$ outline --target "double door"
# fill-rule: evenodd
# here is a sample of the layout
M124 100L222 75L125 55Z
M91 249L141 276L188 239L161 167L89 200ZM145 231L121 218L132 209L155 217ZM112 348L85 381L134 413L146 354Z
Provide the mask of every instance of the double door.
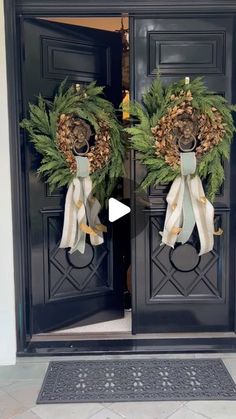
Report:
M159 185L148 190L144 200L137 191L131 190L132 210L132 327L134 333L228 331L234 330L235 232L235 199L232 180L235 174L234 157L229 163L225 163L225 180L215 203L215 224L223 229L223 236L216 237L213 251L199 258L197 248L197 238L194 234L187 244L178 246L173 250L166 246L160 246L160 231L163 227L166 208L166 197L170 185ZM31 331L35 333L52 330L78 322L83 324L114 319L123 316L123 282L121 278L119 252L122 233L130 240L126 232L110 230L105 244L95 249L88 245L84 256L74 258L58 247L62 226L65 191L50 194L45 184L38 179L35 174L38 158L25 139L25 148L29 235ZM234 58L234 17L191 16L181 17L177 15L170 17L133 17L130 34L132 78L132 95L137 100L141 100L142 93L149 87L159 67L163 81L167 84L189 75L190 79L202 74L209 89L214 91L232 101L235 85L233 80ZM69 75L69 81L86 83L95 79L104 86L106 95L117 107L121 99L121 40L119 34L35 20L24 20L22 27L22 39L23 43L22 66L24 114L26 115L28 101L34 101L38 92L50 99L61 80ZM132 175L135 184L139 184L145 174L145 169L134 159ZM232 146L232 157L236 152Z

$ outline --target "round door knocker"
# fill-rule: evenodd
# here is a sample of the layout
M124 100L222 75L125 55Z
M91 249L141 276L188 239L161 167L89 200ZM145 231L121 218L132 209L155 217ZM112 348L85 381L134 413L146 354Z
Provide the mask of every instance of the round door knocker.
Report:
M189 152L194 151L195 147L196 149L197 142L195 137L193 137L189 139L187 139L183 136L181 136L178 140L178 145L179 149L183 152Z
M87 154L89 150L90 146L89 145L89 140L91 136L91 130L89 125L85 122L79 118L74 122L73 135L73 144L72 149L74 154L78 156L83 156ZM85 147L86 147L85 151L80 151Z
M177 144L181 152L189 152L194 151L197 145L196 134L196 128L194 122L195 121L190 120L186 115L182 118L184 119L180 119L178 125L179 125L178 129L177 138Z
M80 145L74 144L73 149L74 154L78 156L84 156L88 153L89 149L89 144L88 140L85 140L85 144ZM84 152L80 152L78 151L82 149L82 147L83 149L86 144L86 149Z

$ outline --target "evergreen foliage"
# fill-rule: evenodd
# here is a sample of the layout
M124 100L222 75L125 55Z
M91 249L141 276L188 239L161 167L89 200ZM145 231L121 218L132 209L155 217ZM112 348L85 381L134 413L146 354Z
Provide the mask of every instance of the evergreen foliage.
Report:
M234 135L235 129L232 113L236 111L236 106L232 106L227 103L226 99L209 91L203 82L201 77L196 78L186 85L184 80L163 87L159 73L148 91L144 93L142 100L142 105L136 102L131 104L129 110L130 114L135 118L135 122L132 127L125 129L131 135L131 147L137 152L137 158L146 166L147 174L140 186L143 189L156 184L166 184L174 180L180 173L180 167L174 168L167 164L163 157L155 155L155 139L152 133L151 128L156 126L162 117L172 108L179 105L183 102L184 97L178 97L179 93L191 91L192 97L192 107L206 115L211 119L213 115L212 107L216 108L222 116L225 127L225 135L221 142L198 160L197 173L201 179L205 181L207 189L206 193L211 202L213 202L216 194L219 190L224 180L224 176L223 159L229 159L231 142ZM173 95L177 98L173 101Z

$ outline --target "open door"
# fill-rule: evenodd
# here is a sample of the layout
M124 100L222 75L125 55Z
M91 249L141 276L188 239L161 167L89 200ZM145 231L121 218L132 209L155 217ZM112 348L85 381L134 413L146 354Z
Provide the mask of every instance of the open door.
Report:
M123 316L123 294L119 255L114 246L116 242L114 229L109 228L103 245L93 247L87 242L85 254L76 253L71 256L66 249L58 249L62 231L65 190L60 190L53 194L49 193L48 186L37 177L36 170L39 158L25 137L25 172L28 201L29 248L31 301L31 333L38 333L66 327L75 323L82 325L115 319ZM39 93L48 98L52 98L60 82L68 76L68 83L88 83L94 80L100 85L105 86L105 96L117 107L122 100L121 65L122 43L119 33L33 19L27 19L22 22L22 82L23 114L26 118L28 111L28 102L34 102Z

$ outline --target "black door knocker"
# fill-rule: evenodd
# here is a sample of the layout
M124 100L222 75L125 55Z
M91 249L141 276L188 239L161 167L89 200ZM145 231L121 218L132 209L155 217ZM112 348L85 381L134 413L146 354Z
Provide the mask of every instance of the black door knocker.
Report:
M189 119L187 119L180 121L182 122L181 126L179 130L179 135L177 141L178 146L182 153L183 152L190 152L195 150L197 143L194 122Z
M89 125L82 120L78 118L75 122L75 126L73 132L74 136L73 141L73 145L72 149L75 155L80 156L86 156L88 152L90 147L89 142L91 135L92 134Z

